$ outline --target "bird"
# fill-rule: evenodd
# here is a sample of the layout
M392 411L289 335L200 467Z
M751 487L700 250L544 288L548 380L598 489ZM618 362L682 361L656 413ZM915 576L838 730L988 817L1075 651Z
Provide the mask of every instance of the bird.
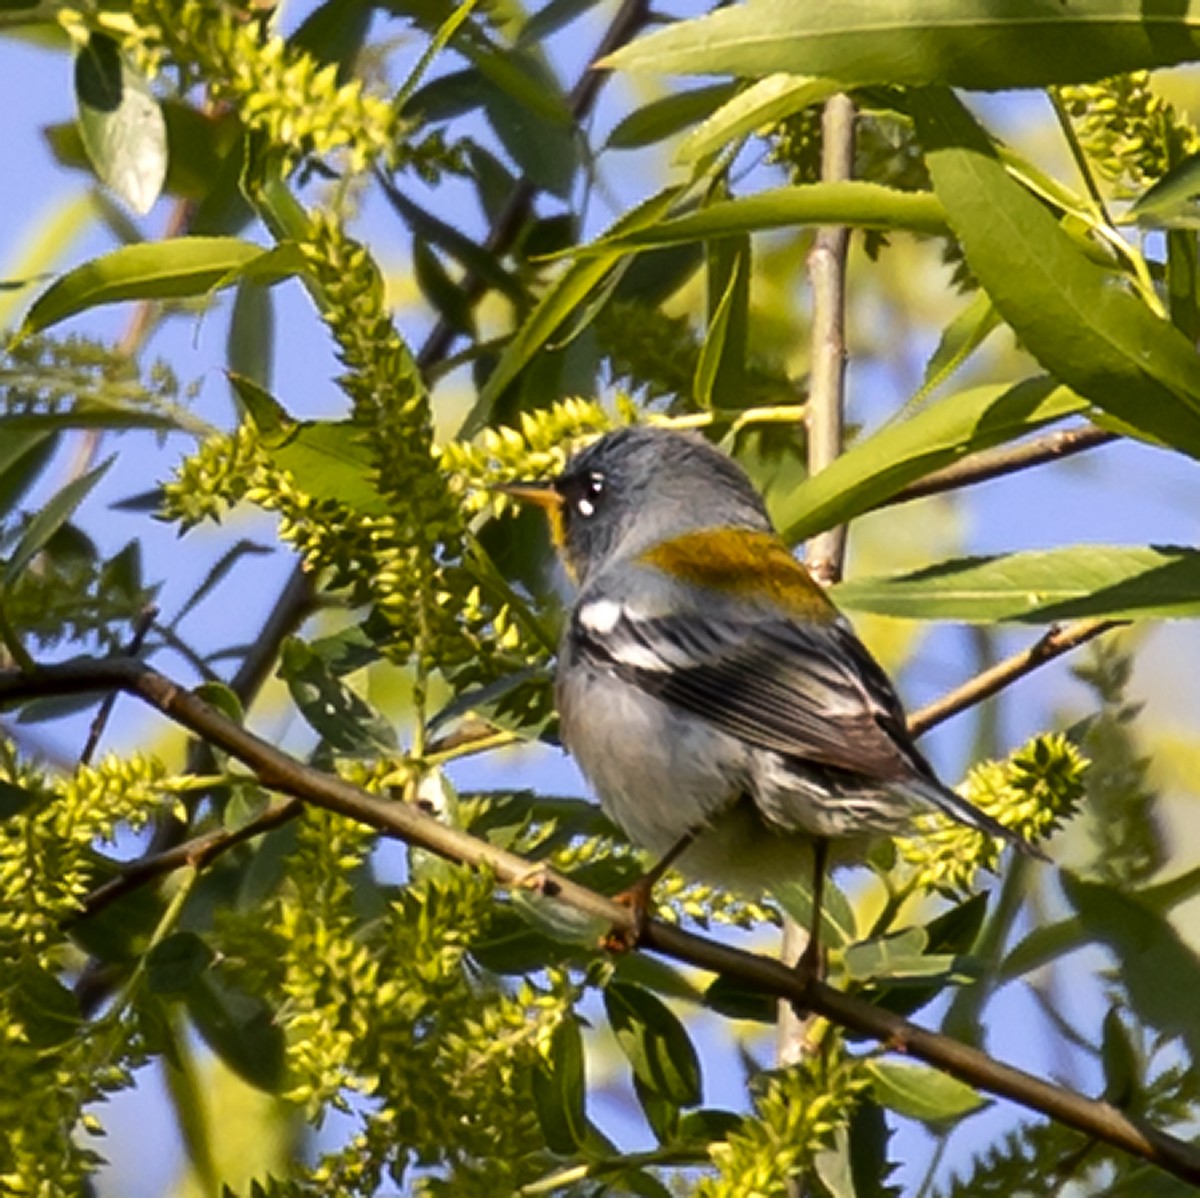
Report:
M557 551L576 589L559 647L555 684L562 739L600 799L601 808L635 845L658 857L658 864L621 896L644 922L654 884L672 863L687 876L743 892L760 893L812 870L812 910L808 941L797 968L824 975L819 932L824 881L829 865L861 861L873 840L912 832L918 816L935 812L1036 853L1027 842L944 785L911 739L902 705L888 677L826 594L774 529L761 495L739 463L698 434L649 425L630 425L607 433L571 457L557 478L503 484L495 490L545 509Z

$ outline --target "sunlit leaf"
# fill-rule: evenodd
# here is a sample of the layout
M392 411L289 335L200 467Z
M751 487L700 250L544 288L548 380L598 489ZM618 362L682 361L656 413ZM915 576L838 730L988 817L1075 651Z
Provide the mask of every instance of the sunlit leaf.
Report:
M913 1062L871 1059L864 1066L870 1077L872 1095L879 1104L907 1117L935 1124L943 1124L955 1121L987 1105L988 1101L973 1087L931 1067Z
M1192 343L1131 293L1119 275L1090 259L1040 200L1010 176L987 134L953 93L930 88L910 98L934 186L965 249L968 263L1026 349L1056 378L1128 425L1200 458L1200 359Z
M785 74L775 74L759 81L731 98L686 137L676 150L674 160L681 164L693 163L738 138L768 127L805 108L820 103L841 89L836 81Z
M80 131L86 150L99 178L140 215L149 211L162 189L167 170L167 133L163 114L145 79L126 60L116 42L104 34L94 32L78 53L75 65L75 86Z
M101 305L136 299L171 299L206 295L215 288L232 285L258 261L271 254L260 246L232 237L184 237L123 247L81 265L57 279L31 306L20 329L22 337L39 332L76 314Z
M809 477L775 504L772 513L788 543L796 543L882 504L911 483L970 454L1008 442L1088 408L1086 400L1050 379L1038 378L1010 386L998 385L979 387L929 403L905 419L886 423L879 431L856 444L823 471Z
M854 579L836 586L836 600L848 608L903 618L982 622L1005 621L1048 623L1074 618L1157 619L1200 615L1200 551L1182 547L1088 546L996 556L958 559L892 578Z
M970 89L1001 89L1083 81L1200 58L1200 6L1183 0L1169 11L1155 8L1151 17L1143 0L1098 0L1085 6L1025 0L908 0L882 5L874 0L846 0L825 4L803 4L790 0L749 0L700 18L672 25L641 38L608 57L603 64L615 69L664 73L731 74L753 77L779 72L834 77L845 85L945 83Z

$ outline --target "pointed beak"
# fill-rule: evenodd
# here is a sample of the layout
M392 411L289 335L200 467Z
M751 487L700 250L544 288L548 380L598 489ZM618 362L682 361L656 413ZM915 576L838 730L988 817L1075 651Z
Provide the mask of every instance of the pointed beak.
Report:
M530 480L498 485L490 489L522 502L531 503L549 511L558 510L562 504L562 496L551 481Z

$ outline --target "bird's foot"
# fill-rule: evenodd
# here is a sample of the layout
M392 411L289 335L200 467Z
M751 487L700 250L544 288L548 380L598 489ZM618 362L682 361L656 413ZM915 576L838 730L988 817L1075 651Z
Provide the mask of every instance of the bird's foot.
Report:
M609 952L616 953L629 952L636 948L641 940L650 917L653 899L651 894L658 875L651 873L642 876L630 886L613 897L613 901L629 909L632 918L629 926L614 925L602 938L601 947Z

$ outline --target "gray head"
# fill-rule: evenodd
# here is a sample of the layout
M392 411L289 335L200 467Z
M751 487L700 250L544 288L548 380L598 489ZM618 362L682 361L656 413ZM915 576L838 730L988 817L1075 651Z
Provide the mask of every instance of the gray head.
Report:
M740 465L699 436L660 428L644 426L623 428L609 433L573 457L553 486L556 511L552 512L555 537L569 570L581 581L613 556L637 553L662 540L693 530L726 526L766 529L771 527L762 499Z

